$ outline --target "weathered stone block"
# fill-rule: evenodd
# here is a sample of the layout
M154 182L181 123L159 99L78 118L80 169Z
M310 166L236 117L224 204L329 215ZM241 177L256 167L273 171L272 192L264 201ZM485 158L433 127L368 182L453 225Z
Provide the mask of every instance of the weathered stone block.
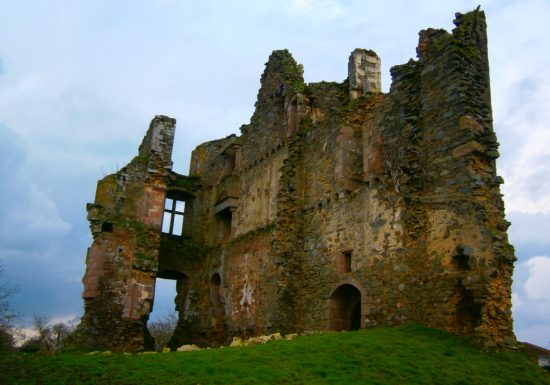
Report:
M478 142L473 140L472 141L454 148L452 152L453 157L458 158L473 152L482 153L485 151L485 147Z

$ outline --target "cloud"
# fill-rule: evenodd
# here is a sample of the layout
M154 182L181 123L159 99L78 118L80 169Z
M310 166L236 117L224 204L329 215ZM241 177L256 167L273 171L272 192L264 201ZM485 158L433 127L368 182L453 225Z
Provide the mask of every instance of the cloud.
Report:
M0 140L0 153L3 155L0 159L0 176L9 176L19 165L24 157L24 152L22 143L10 129L4 124L0 122L0 136L3 140ZM6 188L7 184L3 182L0 187Z
M533 324L523 327L516 329L516 336L519 341L529 341L547 349L550 349L550 324L545 322L543 323Z
M549 342L550 334L550 279L550 256L536 256L516 266L516 272L514 281L512 298L513 304L513 311L515 323L515 332L519 340L526 340L544 346Z
M20 289L13 296L12 304L15 310L21 313L23 326L32 324L32 316L37 315L53 318L72 315L81 315L83 308L81 296L82 286L80 279L83 275L82 261L84 256L75 252L73 245L68 244L66 248L60 247L52 247L48 250L42 251L36 249L20 254L20 258L16 258L6 261L6 266L10 276L10 281L17 283Z
M324 20L337 18L343 15L344 11L344 8L341 2L330 0L288 0L286 2L288 14L293 17L299 17L308 20Z
M530 259L525 263L529 270L529 278L523 283L528 300L546 305L548 319L550 320L550 278L550 257L543 256L539 256Z
M3 155L0 159L0 197L0 257L5 265L11 281L19 285L19 291L13 295L13 305L15 310L22 313L26 324L33 314L52 316L62 309L75 315L81 310L80 297L81 285L80 281L83 271L82 263L84 255L83 241L89 243L89 234L84 239L82 235L88 229L62 216L58 201L64 201L64 195L53 197L50 192L51 187L46 183L39 185L36 180L33 168L29 168L29 160L28 147L14 131L0 124L0 151Z
M515 246L518 259L515 268L513 280L512 295L514 327L517 338L522 341L526 341L548 347L550 335L550 291L548 286L550 274L550 240L547 236L550 232L550 214L511 212L506 216L512 223L509 232L510 242Z
M39 336L38 332L32 325L27 327L23 327L18 329L14 336L15 340L15 346L21 346L27 341L31 339ZM76 326L80 320L80 317L74 314L65 315L52 318L48 318L46 325L52 327L58 324L64 324L71 328Z
M37 187L34 183L31 182L25 186L26 192L22 198L12 200L13 205L7 211L7 215L2 218L0 227L1 229L3 243L11 246L16 245L23 246L26 244L33 243L38 240L46 240L52 237L62 237L66 235L70 232L72 225L61 218L57 207L54 201L49 197L47 193Z
M498 161L499 171L506 181L502 188L508 210L529 213L550 213L550 149L547 145L550 141L550 134L547 123L550 119L550 111L547 107L550 103L550 79L547 75L550 70L550 57L546 54L550 49L550 25L546 22L545 15L550 13L550 3L539 0L525 2L509 2L503 5L494 7L493 12L489 14L489 48L491 68L493 105L495 126L501 145L502 158ZM499 23L491 23L491 19L497 19Z
M521 248L528 246L532 248L537 247L545 248L550 251L550 239L547 234L550 234L550 213L529 213L514 211L508 211L506 217L512 223L508 231L510 242L515 245L521 245ZM531 257L538 253L533 253L528 256Z
M512 293L512 309L513 311L518 308L522 306L524 302L521 297L518 293Z
M55 203L45 190L36 185L23 171L22 166L26 159L26 155L15 134L3 125L0 129L3 137L2 150L6 150L7 157L1 159L0 170L0 178L2 182L0 189L2 199L0 203L0 248L6 256L6 249L17 249L24 250L39 242L47 243L48 239L67 235L71 229L71 224L62 219Z

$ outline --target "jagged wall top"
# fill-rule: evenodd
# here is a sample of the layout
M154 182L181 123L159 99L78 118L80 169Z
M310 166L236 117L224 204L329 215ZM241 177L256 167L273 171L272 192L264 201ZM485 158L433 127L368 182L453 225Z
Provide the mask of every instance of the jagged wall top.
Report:
M156 166L160 169L164 169L171 170L173 163L171 159L172 154L175 131L176 120L172 118L162 115L157 115L151 122L148 130L139 148L139 156L147 159L152 167L151 162L159 162Z
M356 48L351 54L349 58L348 71L349 87L350 91L349 95L350 99L355 99L364 94L375 93L381 92L381 80L380 59L376 53L370 50Z
M303 75L303 66L297 63L290 52L286 49L282 50L274 50L266 63L266 67L261 77L261 87L258 93L258 98L255 106L259 108L273 98L277 98L284 97L290 94L295 93L303 92L305 85Z

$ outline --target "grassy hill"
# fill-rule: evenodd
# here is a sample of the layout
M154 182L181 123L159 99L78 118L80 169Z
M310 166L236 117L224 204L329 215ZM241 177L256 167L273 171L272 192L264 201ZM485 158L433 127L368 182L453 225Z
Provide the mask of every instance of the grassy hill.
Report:
M292 341L275 341L264 345L162 354L126 355L121 354L103 355L90 355L75 353L65 353L53 356L34 354L14 354L0 357L0 384L198 384L465 384L534 384L550 384L550 374L537 366L533 359L520 352L485 352L469 344L465 339L416 325L408 325L395 328L381 328L341 333L329 333L298 338Z

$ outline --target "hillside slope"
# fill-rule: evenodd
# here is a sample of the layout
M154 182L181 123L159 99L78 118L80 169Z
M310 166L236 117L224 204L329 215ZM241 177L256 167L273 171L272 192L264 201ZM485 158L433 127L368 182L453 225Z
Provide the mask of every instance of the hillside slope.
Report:
M75 353L65 353L54 356L23 354L0 357L0 383L5 384L229 384L484 384L550 384L550 374L538 367L532 358L520 352L483 352L462 338L416 325L407 325L395 328L380 328L350 332L321 334L298 338L292 341L276 341L263 345L163 354L124 355L90 355Z

